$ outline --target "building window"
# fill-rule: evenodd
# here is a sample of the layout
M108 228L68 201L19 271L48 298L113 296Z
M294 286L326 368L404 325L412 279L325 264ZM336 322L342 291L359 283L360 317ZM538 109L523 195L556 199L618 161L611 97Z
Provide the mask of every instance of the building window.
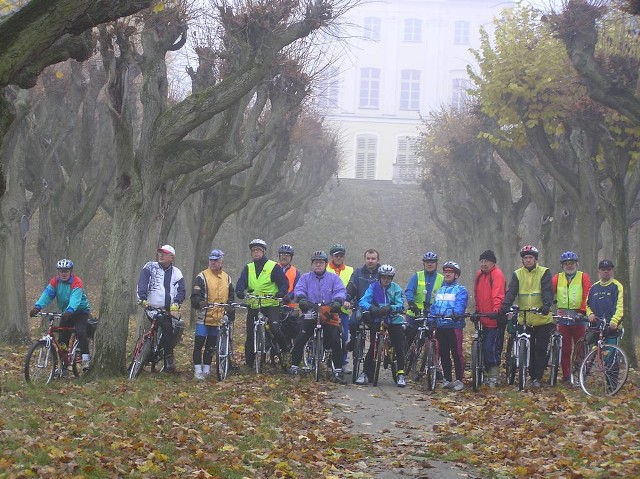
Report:
M375 109L379 108L380 80L380 69L374 68L362 68L361 71L360 85L359 102L359 108L368 108Z
M467 91L469 87L469 82L467 79L459 78L454 78L452 81L452 98L451 102L452 106L459 109L464 107L467 101L468 96Z
M421 42L422 20L414 18L410 18L405 20L404 25L404 42L417 43Z
M413 136L402 136L398 138L397 143L396 164L394 170L394 180L415 182L417 178L417 170L418 160L415 149L416 145L417 137Z
M367 134L362 134L356 136L356 152L355 173L355 177L359 179L375 179L375 173L377 149L377 138L375 135Z
M377 17L365 17L364 20L363 34L366 39L376 41L380 41L381 37L381 18Z
M339 73L337 67L329 67L321 79L318 86L318 106L322 108L338 108L339 84Z
M402 70L401 73L400 109L405 110L419 110L420 94L420 70Z
M469 22L465 21L456 21L455 23L454 44L459 45L469 45L469 35L470 27Z

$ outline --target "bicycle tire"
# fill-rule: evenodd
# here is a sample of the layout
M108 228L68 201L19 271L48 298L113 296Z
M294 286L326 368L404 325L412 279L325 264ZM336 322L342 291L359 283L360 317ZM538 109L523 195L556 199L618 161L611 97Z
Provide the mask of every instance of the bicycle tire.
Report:
M157 329L155 333L152 336L152 349L147 361L151 363L151 371L155 372L156 366L160 361L164 360L164 350L162 344L162 336L163 334L162 329ZM161 372L164 368L164 362L160 370Z
M361 372L362 366L362 359L364 348L364 336L362 332L358 330L354 335L353 344L354 346L352 356L353 363L352 374L352 384L355 384L357 379Z
M58 362L57 354L51 342L48 346L46 341L41 340L34 343L30 348L25 357L24 364L24 375L26 382L34 384L48 384L54 379Z
M78 343L77 338L74 334L69 342L70 346L72 360L71 361L71 367L74 377L79 377L81 368L77 367L82 364L82 357L81 352L79 346L79 341Z
M313 337L310 337L305 344L303 351L303 370L309 371L313 369L314 359L313 360L314 352L313 341Z
M562 347L561 340L557 337L552 336L550 352L551 355L550 360L550 369L549 384L554 387L557 383L558 372L560 364L561 349Z
M580 378L580 369L583 362L588 352L588 346L585 342L583 337L576 342L572 351L571 360L570 380L571 384L576 385L580 384L579 376Z
M430 339L426 344L425 357L425 372L427 380L427 389L430 391L434 391L436 387L437 377L437 355L438 355L436 343L434 339Z
M472 384L472 388L474 392L478 391L482 382L482 367L481 346L479 340L475 339L472 341L471 352L471 362Z
M514 351L514 338L510 337L507 346L506 354L505 359L505 364L506 380L507 384L512 385L515 383L515 379L517 366L517 360Z
M526 365L527 363L528 346L526 341L524 339L520 339L518 349L518 388L521 392L525 389L528 369Z
M314 338L314 375L315 381L319 381L321 374L321 367L323 360L324 353L323 348L323 333L322 329L317 330Z
M264 324L260 324L254 326L254 362L255 372L259 374L263 372L265 359L266 359L266 346L265 329Z
M602 397L615 395L624 385L627 379L629 366L626 354L618 345L604 344L600 350L596 347L589 352L582 363L580 371L580 384L583 391L589 396Z
M381 367L384 360L384 345L383 343L384 337L381 333L376 340L375 348L375 366L373 378L373 386L377 386Z
M138 340L131 363L129 367L129 379L132 380L137 378L149 360L152 352L152 342L146 335Z
M221 381L227 379L229 368L229 339L227 327L224 326L220 328L218 338L218 345L216 355L216 371L218 380Z
M407 352L405 363L405 373L407 376L413 371L417 368L420 357L422 353L422 349L424 345L424 338L419 337L419 333L412 343Z

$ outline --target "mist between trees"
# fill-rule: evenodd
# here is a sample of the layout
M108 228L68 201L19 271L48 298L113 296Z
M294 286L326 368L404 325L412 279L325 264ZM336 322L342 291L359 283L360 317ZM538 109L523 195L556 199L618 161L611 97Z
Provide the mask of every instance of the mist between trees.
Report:
M167 53L184 47L191 18L173 3L101 26L78 39L93 44L92 54L45 68L33 85L27 70L8 79L4 90L2 162L7 188L1 197L0 238L2 283L15 285L0 314L0 337L8 342L27 338L24 237L35 247L44 271L34 271L32 254L29 271L41 280L28 283L38 290L52 274L56 258L71 257L101 301L93 303L103 321L97 343L96 374L120 374L124 369L126 338L139 267L153 257L158 244L170 243L177 247L176 261L189 285L213 245L227 251L228 270L236 274L249 257L245 246L253 236L268 240L271 254L282 241L296 245L295 263L305 271L309 253L340 241L348 247L348 264L361 267L363 250L371 246L398 269L401 285L421 266L421 254L430 249L463 265L463 282L469 287L480 251L493 248L506 275L518 266L518 250L526 242L541 249L540 263L556 271L560 252L571 249L581 256L581 267L595 278L597 259L610 258L616 263L616 277L625 285L626 349L633 354L630 292L639 285L638 236L640 173L637 167L640 115L634 86L638 70L637 37L625 26L631 17L578 1L568 2L564 11L547 13L544 23L531 9L517 8L498 19L495 42L486 36L478 53L468 110L442 110L426 119L418 149L422 172L419 186L331 179L339 168L340 134L327 129L318 114L306 107L314 76L305 66L316 64L309 54L314 32L334 26L342 2L272 2L261 6L229 5L217 10L209 35L196 38L197 67L187 70L194 92L182 101L172 97L167 74ZM34 52L42 66L54 63ZM0 25L0 39L7 35L6 22Z

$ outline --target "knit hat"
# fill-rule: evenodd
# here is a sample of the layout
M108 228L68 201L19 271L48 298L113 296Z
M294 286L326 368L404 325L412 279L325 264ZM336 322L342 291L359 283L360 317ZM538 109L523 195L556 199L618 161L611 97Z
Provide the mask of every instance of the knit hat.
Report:
M497 264L497 260L495 254L492 250L487 250L480 254L479 260L486 260L490 261Z

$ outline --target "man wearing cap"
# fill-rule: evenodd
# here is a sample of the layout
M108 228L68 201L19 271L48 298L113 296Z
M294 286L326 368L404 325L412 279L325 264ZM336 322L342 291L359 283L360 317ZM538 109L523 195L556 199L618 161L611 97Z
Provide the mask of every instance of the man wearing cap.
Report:
M339 276L345 287L348 283L353 273L354 268L344 264L345 261L346 249L342 244L334 244L330 249L330 261L328 265L328 270ZM343 362L343 374L351 374L351 370L348 366L347 357L348 353L346 347L349 337L349 318L351 314L350 303L346 302L346 306L342 308L339 314L342 330Z
M575 344L584 337L586 327L584 321L584 317L586 310L586 302L591 283L590 277L587 273L578 270L578 255L570 250L560 254L560 260L562 271L554 275L552 279L552 287L556 302L557 310L557 315L562 317L558 322L558 330L562 337L561 367L563 376L561 380L565 383L570 382L571 356Z
M231 322L235 319L235 310L219 306L202 309L210 303L232 303L234 299L234 289L230 276L223 270L224 254L220 249L213 249L209 255L209 267L196 276L190 300L193 308L197 310L197 315L195 325L195 338L193 354L194 376L195 380L203 380L209 378L213 356L217 342L219 327L225 313Z
M498 316L505 294L506 282L503 272L496 264L497 260L495 254L492 250L486 250L479 256L480 268L476 274L474 285L475 309L481 313L486 313L491 316L481 316L480 321L484 329L484 334L482 343L483 347L484 366L487 373L487 386L492 387L498 386L499 376L499 369L504 339L504 325L499 323Z
M139 304L143 307L162 308L172 312L177 312L186 295L185 283L181 271L173 265L176 250L169 244L160 247L157 251L157 261L148 262L142 268L137 285L137 296ZM173 326L170 321L161 321L160 326L163 332L162 339L165 355L163 371L169 373L176 371L173 351L174 347L174 335Z
M444 278L442 274L437 272L438 257L436 253L429 251L422 256L423 270L414 273L410 278L405 290L405 294L408 305L408 310L406 315L407 323L407 328L405 332L407 340L407 344L411 345L417 333L417 326L415 323L415 317L423 311L428 311L433 301L435 294L442 285Z
M244 267L236 284L235 293L238 298L243 299L247 290L253 295L260 296L273 296L277 298L284 298L288 291L288 281L280 265L266 257L267 243L261 239L253 239L249 245L252 261ZM287 343L280 324L280 302L276 299L265 299L260 302L261 310L267 318L270 331L280 346L283 353L287 356L290 348ZM251 298L248 302L249 306L246 324L245 359L246 365L250 367L254 364L255 357L253 336L254 322L258 315L259 307L259 301ZM285 360L283 366L288 369L287 361Z
M607 338L607 343L616 344L618 336L618 330L623 319L623 286L620 282L613 278L614 271L614 265L612 261L607 259L600 261L598 268L599 280L591 286L588 294L586 310L590 324L595 324L598 319L603 319L607 322L609 331ZM589 342L594 342L596 335L590 335Z

